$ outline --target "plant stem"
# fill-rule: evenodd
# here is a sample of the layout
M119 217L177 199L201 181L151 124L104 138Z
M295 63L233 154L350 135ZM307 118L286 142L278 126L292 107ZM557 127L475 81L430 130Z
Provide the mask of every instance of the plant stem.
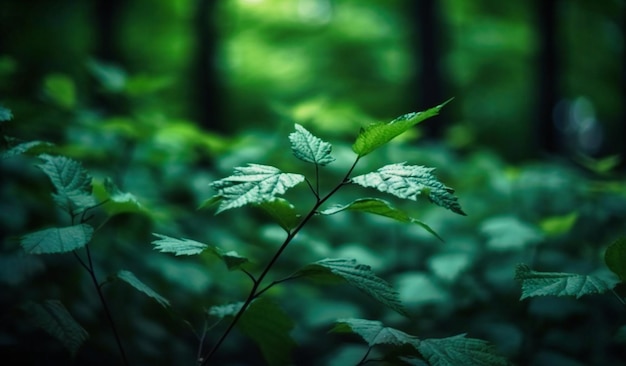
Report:
M259 292L259 288L263 280L273 266L286 248L299 232L317 212L318 208L341 188L341 187L349 182L349 178L356 165L360 159L358 156L340 183L325 196L321 199L316 195L316 203L296 228L289 232L285 240L271 259L253 285L247 298L227 328L208 354L202 359L201 366L207 365L209 360L212 358L226 338L240 319L253 300L269 288L268 286Z

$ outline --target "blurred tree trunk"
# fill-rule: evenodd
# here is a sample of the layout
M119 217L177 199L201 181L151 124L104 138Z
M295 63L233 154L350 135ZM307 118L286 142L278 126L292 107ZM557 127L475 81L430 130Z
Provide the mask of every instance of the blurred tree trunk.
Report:
M557 30L557 1L535 0L538 38L539 42L537 60L537 90L535 94L537 96L535 130L536 139L535 144L538 152L553 153L558 153L560 149L559 138L554 121L553 112L558 100L558 58L556 34Z
M97 29L96 34L96 48L95 53L97 58L106 62L120 62L120 54L117 41L119 24L119 17L123 3L119 0L98 0L95 5L94 14Z
M223 119L223 113L220 83L216 65L216 52L218 35L214 22L217 0L198 0L194 25L194 33L196 37L196 53L193 58L192 75L192 81L195 91L192 115L199 125L208 130L225 133L229 132L229 127Z
M441 36L442 29L439 6L437 0L421 0L417 1L410 1L410 13L414 17L410 21L415 25L413 50L420 66L413 84L412 92L416 97L414 111L423 110L438 105L451 97L443 95L443 80L440 66L442 57ZM441 138L445 125L440 117L438 120L423 125L429 138Z

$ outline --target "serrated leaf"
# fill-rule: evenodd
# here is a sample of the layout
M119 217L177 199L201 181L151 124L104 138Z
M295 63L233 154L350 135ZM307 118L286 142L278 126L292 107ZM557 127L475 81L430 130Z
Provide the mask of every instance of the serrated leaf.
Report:
M240 268L242 264L247 263L248 259L239 255L237 252L233 251L226 252L217 247L208 245L197 241L183 238L179 239L155 233L152 234L160 239L158 240L154 240L152 243L159 252L172 253L176 255L197 255L208 249L210 253L221 259L226 265L229 270L232 270Z
M139 291L152 298L164 307L169 307L170 305L169 301L157 293L138 279L132 272L125 270L121 270L116 275L119 279L127 283Z
M418 345L418 350L431 366L456 366L460 365L469 366L489 366L510 365L510 362L503 357L497 354L493 345L486 341L472 338L466 338L464 333L456 336L438 339L429 339L421 340Z
M308 265L298 271L298 275L305 277L327 276L330 275L342 279L383 304L403 315L408 316L400 301L398 293L393 289L391 285L379 277L372 271L370 266L359 264L353 259L324 259Z
M7 150L2 152L1 155L2 159L6 159L15 156L23 154L27 152L32 149L43 146L52 146L52 144L47 142L39 141L31 141L19 144Z
M206 209L218 203L223 200L224 197L220 195L216 195L212 197L203 201L198 208L198 210L202 209Z
M291 354L296 345L289 333L294 328L294 321L279 307L273 302L264 298L259 298L252 302L241 318L237 325L241 332L245 334L253 340L260 349L268 365L275 366L292 365Z
M605 253L605 262L608 268L619 277L621 281L626 282L626 238L622 237L613 242L607 249Z
M80 248L86 245L91 239L93 232L93 228L87 224L81 224L72 226L60 228L50 228L28 234L21 238L20 244L25 251L30 254L48 254L69 252Z
M275 198L275 199L258 204L258 206L268 213L282 228L289 232L292 229L297 226L300 221L300 215L296 211L294 206L286 200L281 198Z
M520 300L530 297L541 296L574 296L578 298L585 295L603 293L611 289L612 285L599 277L592 275L584 275L568 273L552 272L540 272L531 270L527 265L520 264L516 266L515 275L515 279L521 282L522 290L522 294Z
M399 330L389 327L385 327L382 322L363 319L348 318L350 319L339 319L331 332L342 333L350 332L358 335L366 341L370 347L381 344L385 344L397 346L406 345L417 347L420 341L415 337Z
M418 196L424 195L432 202L440 206L462 215L465 215L457 199L454 195L454 190L439 182L432 173L436 169L422 166L408 165L405 163L397 163L384 166L376 171L352 178L351 181L362 186L375 188L382 192L391 194L404 199L408 199L416 201Z
M13 117L11 110L0 105L0 122L3 122L11 120Z
M229 209L240 207L247 204L264 202L273 200L277 195L284 194L286 190L304 181L304 175L289 173L284 173L277 168L271 166L255 164L248 164L248 167L236 167L232 176L219 180L211 184L211 187L217 190L219 196L223 197L217 210L216 214Z
M443 242L443 239L431 228L423 222L409 216L404 212L394 207L388 202L380 199L370 198L364 198L362 199L358 199L346 205L340 205L318 212L323 215L331 215L346 210L365 212L387 217L404 223L411 223L419 225L431 234Z
M306 162L317 164L323 166L331 163L336 160L331 156L332 146L330 143L323 141L312 134L302 126L298 124L295 124L296 133L294 132L289 135L289 139L291 142L291 148L293 153L297 158Z
M388 123L374 123L362 129L352 147L353 151L361 157L365 156L393 139L419 123L429 118L437 115L443 106L447 104L451 99L440 105L422 112L410 113L399 117Z
M81 345L89 338L87 331L78 324L59 300L45 300L42 304L31 302L25 304L21 307L27 314L31 320L49 334L61 342L70 352L73 358Z
M79 162L63 156L53 156L45 154L39 156L45 163L38 166L50 179L57 192L53 197L58 206L71 214L74 214L95 205L95 201L91 193L92 190L91 183L92 178Z
M108 177L101 182L95 182L93 186L93 194L101 202L105 202L103 208L109 216L112 216L123 213L141 213L148 214L148 213L133 194L121 191L114 182Z

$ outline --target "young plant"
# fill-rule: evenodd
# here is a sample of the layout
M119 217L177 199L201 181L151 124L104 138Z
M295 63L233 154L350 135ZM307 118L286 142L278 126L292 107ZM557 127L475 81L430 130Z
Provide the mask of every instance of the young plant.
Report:
M247 275L252 283L247 297L241 302L214 306L208 310L208 314L218 319L231 318L229 324L208 350L204 350L205 330L200 339L198 364L209 365L233 329L237 327L257 343L267 363L271 365L285 365L290 363L290 351L295 345L289 334L294 322L273 302L261 296L271 288L286 281L302 278L330 277L347 282L388 307L405 316L410 316L402 305L398 294L387 282L376 275L369 266L348 258L328 258L306 265L287 277L269 280L268 275L288 246L313 217L331 215L348 210L384 216L401 222L417 224L435 236L439 237L429 226L400 210L387 201L376 198L361 198L347 204L324 208L324 204L340 189L354 185L372 188L399 198L416 201L421 196L435 204L461 215L465 215L452 189L440 182L433 174L434 168L408 164L404 162L386 165L370 173L353 176L353 171L361 159L424 120L436 115L447 102L423 112L404 115L388 123L376 123L362 129L352 147L355 154L354 161L341 180L325 193L320 190L321 168L334 162L331 144L315 136L299 124L289 136L293 156L315 166L315 176L311 178L297 173L286 173L273 166L251 164L234 168L234 174L210 184L217 193L201 206L217 205L216 214L247 205L255 205L267 211L285 231L285 239L259 274L254 274L246 269L247 259L234 252L226 252L217 247L188 239L179 239L160 234L153 234L159 238L153 242L155 249L179 255L195 255L207 250L221 259L230 270L239 270ZM402 364L414 364L421 359L433 365L468 364L507 364L505 360L494 354L492 348L486 342L458 336L450 338L433 340L421 340L395 329L384 327L380 322L361 319L344 319L337 322L334 332L351 332L359 335L368 343L370 351L376 345L392 345L394 360ZM314 204L301 217L293 205L285 199L277 197L303 181L307 184L314 198ZM368 362L369 350L357 364Z

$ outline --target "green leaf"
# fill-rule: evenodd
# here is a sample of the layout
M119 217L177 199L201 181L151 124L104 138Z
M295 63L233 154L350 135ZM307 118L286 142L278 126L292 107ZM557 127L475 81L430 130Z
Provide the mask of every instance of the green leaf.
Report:
M619 277L621 281L626 282L626 238L622 237L613 242L607 249L605 253L605 262L608 268Z
M420 341L419 339L413 336L396 329L389 327L385 327L382 322L362 319L348 318L350 319L339 319L331 332L340 333L354 333L358 335L366 341L370 347L382 344L395 345L393 346L409 345L416 348Z
M102 182L96 181L93 185L93 195L101 202L105 202L103 208L109 216L114 216L123 213L136 213L149 214L149 212L141 205L133 194L121 191L114 183L111 178L107 177Z
M504 250L513 249L520 250L528 246L535 245L539 243L543 240L543 236L539 229L533 225L525 222L514 216L497 216L486 220L480 226L480 231L488 238L487 245L490 249L499 250Z
M0 156L4 159L23 154L27 152L32 149L39 147L48 146L53 146L53 144L47 142L39 141L30 141L23 143L19 144L7 150L2 152Z
M539 272L531 270L527 265L521 264L517 264L515 274L515 279L521 282L522 288L522 295L520 300L530 297L543 296L576 296L576 298L590 294L603 293L610 290L613 285L596 276L567 273L549 272Z
M56 104L61 107L67 109L72 109L76 104L76 94L74 81L66 75L62 74L50 74L45 78L43 87L45 95L53 101Z
M275 366L292 365L291 355L292 351L296 344L289 333L294 328L294 322L284 311L273 302L264 298L259 298L252 302L250 306L244 313L237 325L238 329L252 339L259 347L268 365Z
M323 141L313 135L301 125L295 124L296 133L294 132L289 135L289 139L291 142L291 148L293 153L297 158L306 162L322 165L326 165L331 163L336 160L330 155L332 148L331 144Z
M0 122L3 122L11 120L13 117L11 110L0 105Z
M209 208L222 201L224 197L220 195L216 195L212 197L203 201L198 208L198 210L202 209L206 209Z
M173 253L177 256L180 255L197 255L208 249L210 253L221 259L226 265L229 270L232 270L240 268L242 264L247 263L248 259L239 255L237 252L233 251L226 252L216 247L192 240L183 238L179 239L155 233L152 234L160 239L158 240L154 240L152 243L159 252Z
M566 215L549 217L541 221L539 226L544 233L549 236L555 236L564 234L569 232L576 222L578 218L578 212L573 212Z
M456 366L460 365L469 366L487 366L510 365L510 362L496 353L494 346L488 342L480 339L466 338L464 333L453 337L437 339L426 339L419 342L418 346L418 350L431 366Z
M454 190L439 182L432 173L436 169L422 166L407 165L404 163L397 163L384 166L376 171L352 178L351 181L362 186L375 188L382 192L391 194L404 199L408 199L416 201L418 196L423 194L427 196L430 201L440 206L462 215L465 215L457 199L453 194Z
M35 324L36 324L49 334L61 342L70 352L73 358L81 345L89 338L88 332L79 325L59 300L45 300L42 304L31 302L25 304L21 307Z
M78 249L86 245L91 239L94 230L89 224L80 224L72 226L60 228L50 228L28 234L21 238L20 243L23 249L30 254L48 254L68 252Z
M410 113L399 117L388 123L374 123L362 129L352 147L353 151L360 157L365 156L381 146L385 144L414 126L423 121L438 114L442 107L452 100L451 99L442 104L422 112Z
M216 317L220 319L230 316L235 316L240 310L244 303L245 302L237 302L235 303L231 303L229 304L212 306L212 307L208 309L207 313L212 316Z
M411 223L419 225L431 234L443 242L443 239L432 229L426 224L421 221L409 216L404 212L394 207L388 202L380 199L370 198L364 198L362 199L358 199L346 205L338 205L322 211L318 213L325 215L331 215L346 210L365 212L387 217L404 223Z
M53 197L58 206L71 214L74 214L95 205L95 201L91 193L92 189L91 183L92 178L79 162L62 156L53 156L45 154L39 156L45 163L38 166L50 179L57 192Z
M127 80L127 76L124 70L113 64L103 62L99 60L92 59L87 62L87 68L92 74L101 84L104 89L109 92L121 92L126 86Z
M170 305L169 301L157 293L138 279L132 272L125 270L121 270L116 275L119 279L129 284L136 289L141 292L157 301L161 305L164 307L169 307Z
M275 198L275 199L258 204L258 206L268 213L280 226L288 232L297 226L300 221L300 215L296 211L294 206L286 200L281 198Z
M236 167L232 176L217 181L212 183L210 186L218 191L218 195L223 197L217 210L216 214L229 209L240 207L247 204L264 202L273 200L276 195L283 194L290 188L304 181L304 176L299 174L283 173L277 168L270 166L249 163L247 167Z
M340 278L385 305L403 315L408 316L400 301L398 293L385 281L374 274L370 266L359 264L353 259L324 259L305 266L297 272L298 276L313 278L318 276L325 277L329 276Z

